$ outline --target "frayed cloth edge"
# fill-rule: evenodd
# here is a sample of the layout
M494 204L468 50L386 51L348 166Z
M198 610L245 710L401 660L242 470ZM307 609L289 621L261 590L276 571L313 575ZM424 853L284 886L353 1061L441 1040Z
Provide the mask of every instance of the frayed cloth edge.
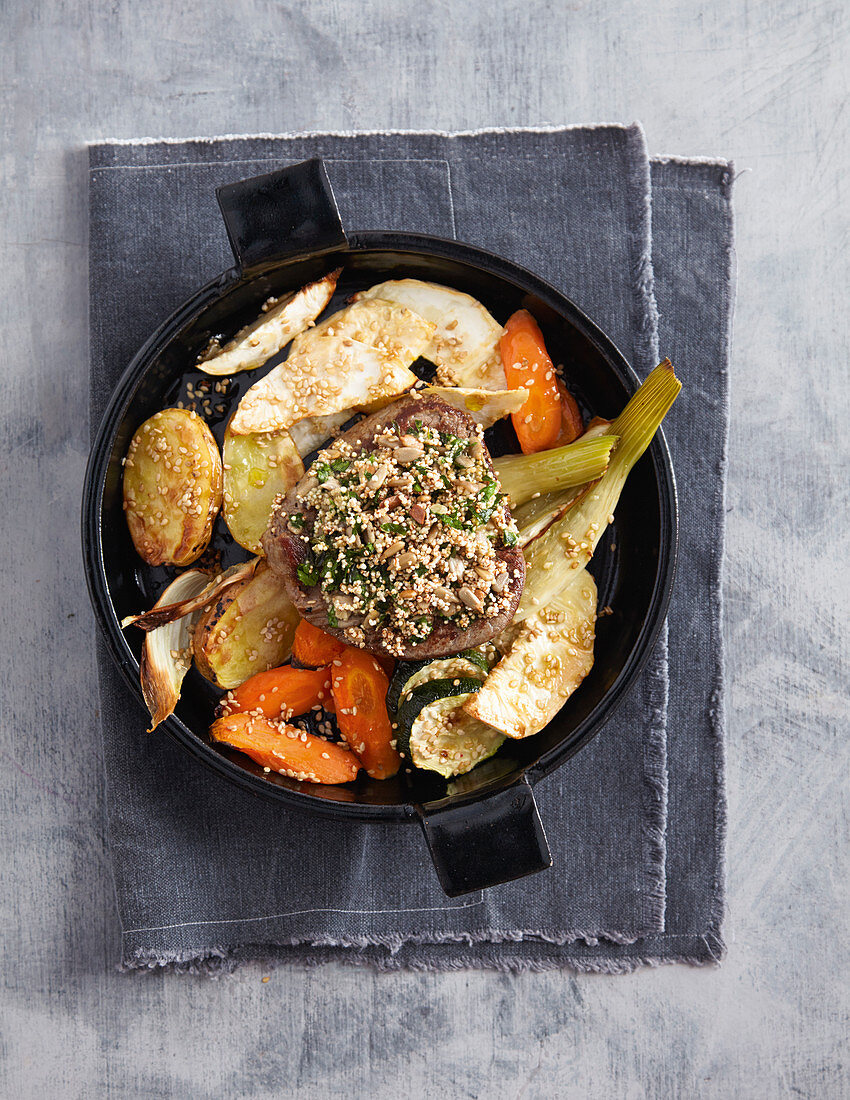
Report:
M663 930L666 916L666 844L668 786L667 753L667 712L669 693L669 681L667 675L651 679L648 690L647 707L650 717L644 751L643 808L641 825L645 856L642 867L644 903ZM659 361L658 327L659 323L652 253L652 174L645 133L640 122L628 128L629 141L634 144L637 156L629 171L630 177L627 191L630 214L627 231L632 260L633 323L635 360L643 376ZM661 662L667 665L667 627L665 623L655 649Z
M669 783L667 753L667 716L669 696L668 657L668 628L665 622L656 646L657 659L664 666L665 674L649 677L647 688L647 707L650 717L647 736L644 741L641 828L645 854L642 862L644 914L646 919L656 922L659 932L665 929L667 894L666 875L667 845L668 791Z
M662 165L701 166L733 169L733 162L724 158L707 157L699 156L691 157L687 156L662 154L651 157L651 163Z
M718 933L711 931L693 938L693 944L683 952L649 952L620 957L584 957L554 952L538 957L494 955L486 956L469 954L451 955L436 951L428 958L407 959L391 953L377 955L348 950L318 952L314 949L303 955L256 957L240 953L239 949L211 948L206 955L181 958L151 957L141 949L132 960L125 960L118 969L122 972L139 974L157 972L195 975L213 979L229 976L241 966L252 963L266 970L284 968L312 969L335 963L373 969L379 972L438 972L473 970L513 973L570 970L574 972L619 975L631 973L640 968L683 963L697 967L717 967L726 955L726 946ZM700 945L704 948L702 954L691 953Z
M581 942L594 948L604 941L621 946L631 946L640 939L640 935L630 937L616 932L573 930L563 931L517 930L447 931L398 935L329 936L317 935L281 937L253 944L248 939L233 947L214 945L198 950L155 951L144 947L125 949L119 970L150 969L172 966L202 965L205 960L224 960L238 956L240 951L252 948L257 950L295 947L344 949L348 952L380 947L395 957L405 946L439 946L449 944L497 944L531 942L561 946Z
M726 525L722 522L716 546L716 557L713 563L713 583L715 595L711 616L715 637L716 659L713 688L710 698L709 723L714 760L715 795L713 802L714 809L715 872L710 913L712 929L721 929L726 913L726 846L728 823L726 784L726 712L725 699L726 677L726 656L724 638L725 605L723 583L726 559ZM725 252L727 266L725 284L727 313L726 354L720 366L720 378L725 387L725 427L719 464L719 475L717 487L719 515L725 516L728 485L729 422L731 403L731 355L737 287L737 259L735 225L731 190L737 176L734 161L727 161L722 192L727 205L728 233ZM719 930L716 934L722 946Z
M86 148L123 146L170 145L187 143L200 144L213 144L225 141L245 141L287 139L319 137L408 136L463 137L491 134L526 133L559 133L580 130L630 130L636 123L608 122L593 123L557 124L542 124L538 126L506 127L497 126L455 130L378 128L372 129L306 130L215 135L211 136L197 135L178 137L103 138L94 139L83 143Z
M641 123L635 123L627 130L637 152L636 162L629 170L629 187L627 192L631 215L627 232L632 258L633 312L634 348L641 372L647 373L658 361L658 313L654 285L654 271L652 257L652 190L651 169L645 134Z

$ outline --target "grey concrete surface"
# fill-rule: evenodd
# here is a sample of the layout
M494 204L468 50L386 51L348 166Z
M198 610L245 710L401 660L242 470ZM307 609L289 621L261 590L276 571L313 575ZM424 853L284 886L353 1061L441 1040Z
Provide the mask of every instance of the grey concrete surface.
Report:
M2 506L2 716L0 924L3 939L0 1095L11 1097L625 1097L848 1097L848 761L847 404L848 376L848 6L845 0L720 0L708 6L686 0L472 3L355 0L105 3L89 0L5 0L0 6L0 207L4 263L0 274ZM104 848L102 783L94 725L93 629L79 562L77 516L87 437L86 221L83 143L89 139L350 128L442 128L623 120L642 119L653 153L732 156L743 173L737 184L739 291L734 353L726 584L730 817L728 958L719 970L660 969L617 978L473 973L380 975L342 968L275 971L266 984L252 966L218 983L184 975L118 975L111 884Z

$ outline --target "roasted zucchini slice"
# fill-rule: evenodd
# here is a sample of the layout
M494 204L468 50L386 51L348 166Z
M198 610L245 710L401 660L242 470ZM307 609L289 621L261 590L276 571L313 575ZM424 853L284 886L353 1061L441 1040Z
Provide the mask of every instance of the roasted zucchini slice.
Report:
M159 412L143 423L132 438L124 464L123 505L132 541L141 558L150 565L188 566L201 555L209 543L215 519L222 502L222 464L217 445L208 425L195 412L170 407Z
M494 755L505 739L504 734L471 717L463 709L464 702L480 689L481 682L474 678L434 679L415 687L400 705L397 718L397 745L399 753L416 767L436 772L445 778L465 774L482 761Z
M486 678L490 666L483 648L471 649L455 655L430 661L400 662L391 681L387 697L388 708L393 713L397 712L400 704L413 689L421 684L440 679L470 678L482 681Z

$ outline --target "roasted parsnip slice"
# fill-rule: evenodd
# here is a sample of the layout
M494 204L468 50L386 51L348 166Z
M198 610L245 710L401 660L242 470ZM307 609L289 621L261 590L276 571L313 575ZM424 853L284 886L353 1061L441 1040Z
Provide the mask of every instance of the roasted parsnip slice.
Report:
M235 435L228 426L225 432L223 448L224 492L223 516L231 533L238 543L253 553L263 554L260 539L266 530L275 497L285 492L304 475L304 466L290 434L284 431Z
M434 326L407 308L381 301L365 301L348 307L295 338L286 360L253 385L242 398L231 422L232 432L239 434L288 428L307 417L320 417L367 405L386 397L393 397L411 388L417 379L409 367L429 342Z
M280 666L290 657L293 638L300 616L291 603L280 582L264 561L259 560L254 575L242 584L229 587L202 616L194 629L193 651L197 667L205 678L225 689L238 687L256 673Z
M299 455L302 459L325 444L332 436L336 430L352 417L354 410L341 410L343 411L324 416L308 417L290 426L289 431Z
M208 426L196 413L170 407L155 414L141 425L132 438L125 461L123 483L123 505L132 540L139 555L150 565L168 564L185 567L195 561L207 547L222 500L222 466L217 444Z
M469 696L462 707L466 713L511 738L525 738L541 731L580 685L593 666L597 595L596 585L589 572L582 570L574 585L544 608L524 621L508 652L490 673L479 691Z
M282 350L295 336L304 331L328 305L342 269L340 268L280 300L271 298L263 307L264 312L253 322L241 329L223 348L214 343L198 362L198 369L215 376L231 375L260 367L270 358Z

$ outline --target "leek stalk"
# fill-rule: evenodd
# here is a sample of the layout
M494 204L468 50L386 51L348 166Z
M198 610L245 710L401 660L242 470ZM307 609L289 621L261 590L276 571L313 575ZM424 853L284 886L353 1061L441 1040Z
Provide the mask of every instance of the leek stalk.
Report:
M650 444L664 417L679 393L681 385L669 360L664 360L650 374L611 426L611 432L619 437L607 469L597 483L589 488L569 510L539 537L525 547L526 579L522 598L514 621L522 621L550 603L554 597L573 584L589 561L602 534L611 520L628 474Z
M540 536L551 523L562 516L567 509L577 502L578 497L586 487L580 486L544 494L525 503L512 511L512 515L517 526L519 537L519 546L523 548Z
M612 449L617 440L613 433L589 439L582 438L566 446L526 455L510 455L494 460L494 466L503 491L510 497L512 509L522 505L537 495L584 484L601 476L607 468Z

